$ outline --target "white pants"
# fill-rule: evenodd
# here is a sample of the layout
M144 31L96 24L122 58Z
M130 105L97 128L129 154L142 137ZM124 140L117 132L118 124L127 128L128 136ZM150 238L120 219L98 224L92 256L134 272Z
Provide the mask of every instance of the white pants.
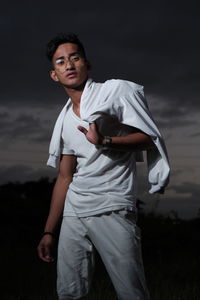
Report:
M62 223L58 247L57 276L57 289L59 300L83 299L88 293L94 268L94 253L93 244L100 255L115 288L119 300L145 300L149 299L148 292L145 281L141 252L140 237L140 230L135 223L134 213L122 210L120 211L115 211L96 216L80 218L76 217L64 217Z

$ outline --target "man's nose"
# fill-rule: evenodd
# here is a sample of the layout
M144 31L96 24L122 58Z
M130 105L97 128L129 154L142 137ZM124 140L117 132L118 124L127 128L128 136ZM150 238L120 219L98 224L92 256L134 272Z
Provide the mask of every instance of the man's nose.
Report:
M67 60L66 63L66 67L65 65L66 69L66 70L70 70L74 69L74 64L71 60Z

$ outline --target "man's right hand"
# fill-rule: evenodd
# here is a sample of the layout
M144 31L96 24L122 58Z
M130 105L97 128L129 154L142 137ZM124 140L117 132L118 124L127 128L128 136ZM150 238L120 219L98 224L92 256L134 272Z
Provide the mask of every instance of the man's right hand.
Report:
M58 225L63 214L64 204L69 184L72 182L73 175L76 170L76 156L72 155L62 155L60 161L59 172L53 191L51 201L49 214L44 228L44 234L37 248L38 255L42 260L46 262L50 262L54 261L53 253L53 249L55 242L54 238L50 232L54 232L57 226Z
M54 243L54 238L50 235L44 235L41 240L37 248L38 255L42 260L46 262L50 262L54 261L54 258L52 254Z

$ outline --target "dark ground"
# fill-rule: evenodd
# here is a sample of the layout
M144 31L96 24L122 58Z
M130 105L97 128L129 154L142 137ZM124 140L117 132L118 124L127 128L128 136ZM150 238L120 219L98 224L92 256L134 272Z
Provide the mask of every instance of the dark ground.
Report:
M53 183L44 178L36 182L28 182L23 184L17 183L9 183L0 187L1 215L0 221L1 225L0 237L1 243L1 292L0 299L5 300L29 300L33 299L37 300L56 299L55 285L56 277L56 267L55 263L50 264L44 263L37 258L36 248L47 216ZM147 281L152 300L200 300L200 218L188 221L180 220L177 216L172 219L154 215L153 213L145 215L140 208L139 221L139 225L142 230L143 256ZM100 259L97 254L96 261L96 270L92 288L89 298L91 300L96 299L115 299L115 294L111 283Z

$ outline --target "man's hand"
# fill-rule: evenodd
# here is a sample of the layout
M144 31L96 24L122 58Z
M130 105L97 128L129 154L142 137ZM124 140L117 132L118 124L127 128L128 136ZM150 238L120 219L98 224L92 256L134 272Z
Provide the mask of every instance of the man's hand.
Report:
M95 123L91 123L89 126L89 130L88 130L82 126L81 126L76 127L83 133L84 133L86 137L89 142L95 145L102 145L104 137L100 134Z
M50 235L44 235L41 240L37 248L38 255L42 260L46 262L50 262L54 261L54 256L53 258L52 252L54 244L54 238Z
M155 147L155 145L150 136L138 129L133 127L134 132L129 134L125 136L111 136L111 143L109 144L109 148L113 150L120 151L140 151L147 150L151 149ZM89 130L88 130L82 126L77 127L80 131L84 133L86 137L89 142L95 145L105 145L106 141L104 137L102 136L98 130L97 126L94 122L89 125Z

